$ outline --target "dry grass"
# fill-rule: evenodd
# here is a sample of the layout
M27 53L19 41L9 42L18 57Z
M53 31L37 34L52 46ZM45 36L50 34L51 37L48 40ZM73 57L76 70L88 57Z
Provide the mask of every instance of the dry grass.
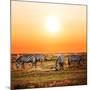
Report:
M15 64L15 63L11 66L15 68L12 71L12 88L33 88L48 87L62 86L77 85L83 85L87 84L87 73L86 64L85 64L81 66L76 67L70 66L72 67L67 67L63 70L59 71L55 71L54 65L55 67L55 61L45 61L42 66L40 63L38 63L37 68L31 68L31 65L26 64L25 67L25 69L24 70L20 68L19 70L16 69Z

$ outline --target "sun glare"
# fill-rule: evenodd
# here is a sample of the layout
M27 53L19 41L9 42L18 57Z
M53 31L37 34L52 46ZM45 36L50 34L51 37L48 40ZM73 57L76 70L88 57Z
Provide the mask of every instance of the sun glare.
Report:
M60 31L59 30L59 22L57 17L55 16L48 16L46 22L47 26L47 30L52 33Z

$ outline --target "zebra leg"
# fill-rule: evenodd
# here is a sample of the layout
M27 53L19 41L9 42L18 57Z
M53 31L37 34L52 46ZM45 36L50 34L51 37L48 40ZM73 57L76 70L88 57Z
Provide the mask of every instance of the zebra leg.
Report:
M68 58L68 64L70 67L71 63L70 60Z
M37 62L35 62L35 68L37 68Z
M32 62L32 69L34 65Z
M64 70L64 63L61 63L60 61L59 66L60 70Z
M62 68L64 71L64 61L62 64Z
M20 67L20 63L16 62L16 68L18 69Z
M82 59L78 60L78 65L81 65L82 63Z
M60 70L58 69L58 65L56 65L55 68L56 71Z
M60 62L58 66L59 70L61 70L61 64Z
M62 62L61 64L60 67L61 65L61 70L65 69L62 67L64 66Z
M42 59L41 61L41 66L42 64Z
M25 69L25 65L26 64L22 63L22 68Z
M43 67L44 63L42 62L45 62L41 60L41 67Z
M56 62L55 65L55 70L58 71L58 67L57 69L58 66Z

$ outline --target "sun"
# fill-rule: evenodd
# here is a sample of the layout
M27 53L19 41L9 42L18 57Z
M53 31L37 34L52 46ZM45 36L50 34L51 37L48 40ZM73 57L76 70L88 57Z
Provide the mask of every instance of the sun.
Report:
M54 33L59 31L59 21L57 17L55 16L47 16L46 22L47 26L47 30L51 33Z

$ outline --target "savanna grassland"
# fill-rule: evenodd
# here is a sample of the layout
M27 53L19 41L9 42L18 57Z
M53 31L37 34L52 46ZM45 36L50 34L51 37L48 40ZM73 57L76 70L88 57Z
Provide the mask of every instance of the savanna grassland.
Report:
M78 85L86 85L87 83L87 64L86 59L83 64L79 65L76 64L78 63L73 63L69 66L64 65L64 70L62 70L56 71L55 68L55 60L54 60L50 59L52 60L47 60L42 63L42 64L39 62L38 61L37 68L31 66L31 64L25 64L25 69L21 68L21 67L18 69L17 70L14 60L12 63L11 70L12 78L11 76L12 84L12 90L14 89L35 88L51 87L67 86Z

